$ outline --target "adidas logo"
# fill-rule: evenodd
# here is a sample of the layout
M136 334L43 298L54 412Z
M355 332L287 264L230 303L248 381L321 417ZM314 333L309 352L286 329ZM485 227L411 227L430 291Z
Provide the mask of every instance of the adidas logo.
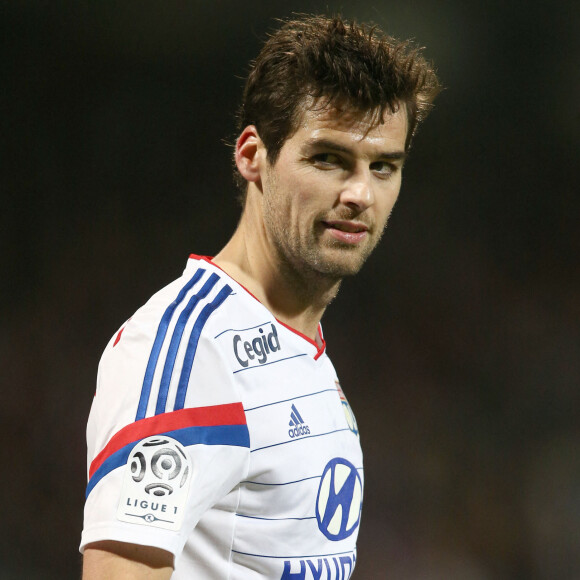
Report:
M305 423L303 419L297 409L294 403L291 408L291 412L289 424L290 428L288 433L291 438L294 438L310 434L310 429Z

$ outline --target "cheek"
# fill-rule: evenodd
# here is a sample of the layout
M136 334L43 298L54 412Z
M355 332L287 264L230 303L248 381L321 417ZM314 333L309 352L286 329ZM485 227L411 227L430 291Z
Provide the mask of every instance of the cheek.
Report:
M378 211L380 214L381 218L385 223L393 209L398 198L400 186L400 179L398 185L394 187L387 192L383 192L383 195L381 199L381 203L379 204Z
M284 184L283 205L287 220L302 221L309 215L315 212L317 204L320 204L320 197L317 193L317 187L315 181L305 182L299 179L289 180Z
M298 236L302 237L310 235L314 223L324 215L334 206L330 194L337 189L336 185L310 169L301 168L283 175L278 174L274 183L273 181L274 190L270 190L271 197L269 201L270 209L285 227L288 232L292 231L294 237Z

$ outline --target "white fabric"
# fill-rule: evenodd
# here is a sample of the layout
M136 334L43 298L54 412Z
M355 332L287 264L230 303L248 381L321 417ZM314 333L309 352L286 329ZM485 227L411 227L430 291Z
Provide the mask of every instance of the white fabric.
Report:
M155 546L174 553L174 579L348 579L354 566L362 493L362 456L355 422L324 347L283 325L254 297L206 258L191 256L182 277L153 296L110 341L101 359L96 393L87 428L88 468L94 467L90 477L81 550L89 543L109 539ZM156 449L166 454L155 460Z

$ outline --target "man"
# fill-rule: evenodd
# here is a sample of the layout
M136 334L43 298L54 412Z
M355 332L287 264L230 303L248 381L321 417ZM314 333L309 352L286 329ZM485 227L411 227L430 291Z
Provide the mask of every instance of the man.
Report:
M403 165L412 137L438 91L438 79L419 53L373 29L325 17L305 17L286 23L269 38L253 66L245 87L235 159L244 205L239 225L228 244L212 259L192 255L182 277L153 296L111 340L104 353L87 430L89 473L82 544L85 578L301 579L347 579L354 569L362 500L363 472L357 425L326 352L319 321L344 277L356 274L379 240L399 193Z

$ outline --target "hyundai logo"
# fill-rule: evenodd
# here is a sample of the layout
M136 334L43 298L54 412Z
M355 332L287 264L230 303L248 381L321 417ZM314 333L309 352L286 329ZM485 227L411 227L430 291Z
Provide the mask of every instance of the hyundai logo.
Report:
M337 541L347 538L356 530L359 524L362 505L362 483L359 473L355 466L345 459L341 458L334 458L326 466L322 475L316 502L316 517L320 531L330 540Z

